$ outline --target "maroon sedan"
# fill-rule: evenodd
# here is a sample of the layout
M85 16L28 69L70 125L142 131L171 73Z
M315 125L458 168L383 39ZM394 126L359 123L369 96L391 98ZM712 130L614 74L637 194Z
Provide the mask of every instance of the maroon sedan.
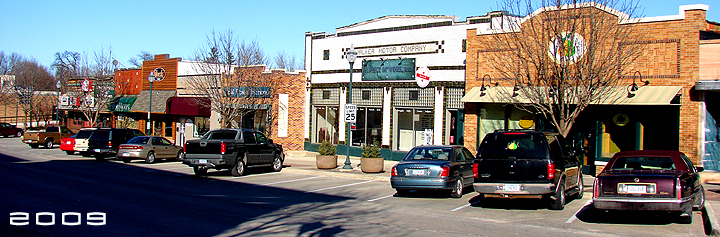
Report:
M698 172L703 171L702 167L696 168L682 152L676 151L642 150L620 152L615 154L601 173L596 177L593 189L593 204L597 209L606 210L668 211L680 214L683 223L692 223L692 209L698 210L704 207L704 190L700 182Z

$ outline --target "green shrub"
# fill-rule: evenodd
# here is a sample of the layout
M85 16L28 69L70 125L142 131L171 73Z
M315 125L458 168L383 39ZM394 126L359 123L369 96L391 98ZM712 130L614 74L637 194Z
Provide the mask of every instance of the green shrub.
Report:
M323 140L319 147L318 148L318 153L323 156L329 156L336 155L337 149L334 145L329 143L327 140Z
M362 149L362 157L365 158L381 158L381 155L378 142L377 140L374 140L372 145L368 145L367 143L363 144Z

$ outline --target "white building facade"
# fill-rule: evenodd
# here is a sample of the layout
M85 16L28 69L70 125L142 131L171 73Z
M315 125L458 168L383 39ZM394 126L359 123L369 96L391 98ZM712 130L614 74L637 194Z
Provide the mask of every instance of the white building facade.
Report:
M345 144L346 140L351 141L351 156L359 155L361 144L377 141L384 150L391 150L394 155L386 158L397 159L396 153L400 154L420 145L462 144L463 105L460 101L464 94L465 80L466 38L468 28L490 29L494 13L485 16L471 17L461 23L456 16L387 16L338 28L335 34L307 32L305 40L305 67L307 71L306 110L305 122L310 125L304 135L309 146L327 140L334 144ZM352 104L357 105L357 121L351 129L351 136L348 140L343 115L350 84L350 65L345 55L352 45L356 51L357 57L352 70ZM341 155L345 149L339 149Z

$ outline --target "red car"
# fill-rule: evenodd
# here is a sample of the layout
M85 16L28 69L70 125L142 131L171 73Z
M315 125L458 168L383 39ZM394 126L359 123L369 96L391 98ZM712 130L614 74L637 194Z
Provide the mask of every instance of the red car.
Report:
M15 137L19 137L23 136L23 129L19 128L18 128L14 125L12 125L8 123L0 123L0 135L4 136L5 137L13 136Z
M60 145L60 149L64 151L69 155L71 155L75 153L75 139L77 135L78 134L76 134L72 136L67 138L62 138L61 141Z
M595 180L593 188L593 203L595 208L603 210L668 211L680 214L682 223L692 223L692 209L699 210L703 208L705 199L704 190L699 179L699 172L704 171L702 167L695 167L684 153L677 151L643 150L637 151L628 151L616 153L604 169Z

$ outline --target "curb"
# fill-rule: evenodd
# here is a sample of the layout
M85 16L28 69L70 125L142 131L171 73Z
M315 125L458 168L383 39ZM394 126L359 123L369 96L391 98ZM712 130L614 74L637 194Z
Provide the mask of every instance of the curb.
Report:
M705 229L705 234L711 236L720 236L720 230L718 230L718 225L717 227L718 222L717 218L711 205L710 206L710 202L706 201L705 206L706 207L701 210L702 213L704 229Z
M337 177L354 179L367 180L379 181L384 182L389 182L389 178L384 176L381 172L380 175L376 174L367 174L354 168L352 171L340 171L339 168L327 170L321 170L317 169L313 170L300 168L287 167L282 170L285 171L290 171L294 173L310 174L315 175L320 175L330 177Z

